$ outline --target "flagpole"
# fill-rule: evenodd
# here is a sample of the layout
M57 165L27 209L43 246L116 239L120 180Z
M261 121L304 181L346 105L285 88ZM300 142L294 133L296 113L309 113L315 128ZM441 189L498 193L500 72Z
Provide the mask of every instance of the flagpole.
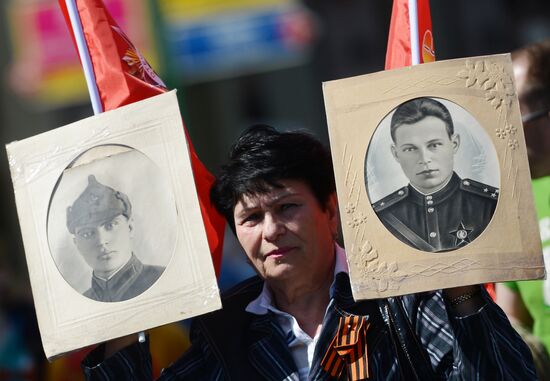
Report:
M69 14L70 21L84 73L93 109L95 115L102 113L104 111L102 105L90 56L84 34L81 22L76 5L76 0L64 0ZM144 330L138 333L138 340L140 343L144 343L146 339Z
M411 53L411 64L416 65L420 63L419 35L418 34L418 17L417 0L409 0L409 19L410 31Z
M76 5L76 0L65 0L72 28L83 69L94 113L95 115L104 112L96 82L96 80L92 65L91 58L87 46L81 22Z

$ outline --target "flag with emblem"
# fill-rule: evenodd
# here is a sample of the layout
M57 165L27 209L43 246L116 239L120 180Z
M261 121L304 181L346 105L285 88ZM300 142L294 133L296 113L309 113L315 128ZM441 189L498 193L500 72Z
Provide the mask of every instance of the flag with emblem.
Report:
M413 65L435 61L435 54L429 0L394 0L393 5L387 47L385 69L388 70Z
M385 66L386 70L435 61L435 57L434 40L432 30L431 16L429 0L394 0L393 5L389 32ZM489 283L484 286L493 299L496 297L494 283ZM458 242L464 241L462 237L468 230L457 228L455 232Z
M157 95L167 91L166 86L111 16L102 0L58 0L76 46L82 64L95 114L110 110ZM209 201L209 190L215 179L198 158L186 131L192 167L204 224L215 269L218 276L220 270L225 221Z

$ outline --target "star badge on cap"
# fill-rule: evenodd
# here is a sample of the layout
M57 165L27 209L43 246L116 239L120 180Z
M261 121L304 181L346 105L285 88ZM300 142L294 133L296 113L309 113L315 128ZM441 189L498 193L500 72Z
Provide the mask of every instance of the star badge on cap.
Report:
M455 244L457 247L464 244L469 243L471 242L470 237L470 235L473 230L474 229L469 229L465 227L463 222L460 222L459 226L454 231L448 232L455 237Z

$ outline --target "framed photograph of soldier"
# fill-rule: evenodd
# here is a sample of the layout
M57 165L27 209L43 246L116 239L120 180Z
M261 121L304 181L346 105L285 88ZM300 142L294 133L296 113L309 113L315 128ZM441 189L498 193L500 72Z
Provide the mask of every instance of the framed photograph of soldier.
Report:
M382 120L373 134L365 160L365 184L368 195L376 214L387 229L404 243L423 251L440 252L455 250L468 244L480 235L488 225L495 211L499 192L500 173L496 151L486 132L472 115L456 104L447 100L429 97L419 97L402 102Z
M495 55L437 62L328 82L323 86L344 239L355 299L379 298L470 284L509 280L543 278L544 267L533 202L525 145L509 55Z
M64 170L54 188L49 207L47 226L48 243L55 263L64 279L77 291L93 300L105 302L117 302L134 298L149 289L163 273L170 260L175 248L177 219L175 203L171 188L158 167L147 156L135 149L120 145L100 145L83 152Z
M71 124L6 146L36 311L45 353L49 359L86 346L208 312L222 307L195 188L188 151L175 92L170 92Z

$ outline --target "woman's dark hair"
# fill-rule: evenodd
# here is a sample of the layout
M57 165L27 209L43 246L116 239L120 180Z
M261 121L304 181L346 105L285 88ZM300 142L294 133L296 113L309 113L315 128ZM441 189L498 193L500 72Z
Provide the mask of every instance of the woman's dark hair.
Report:
M547 110L550 106L550 38L540 42L529 45L516 51L512 52L512 60L515 61L525 54L528 61L528 65L527 74L524 87L522 94L518 94L523 102L527 104L532 111Z
M329 150L317 139L312 135L306 132L297 131L293 132L280 132L268 125L254 125L245 130L231 148L227 163L221 167L221 172L212 187L210 192L211 200L216 208L226 219L235 232L233 216L234 207L244 195L250 195L266 193L272 189L282 187L281 180L300 180L307 184L323 209L330 196L335 190L335 183L331 158Z
M397 128L404 124L414 124L427 117L432 116L438 118L444 122L448 136L451 138L454 133L454 125L449 111L442 103L431 98L422 97L410 100L399 105L392 117L390 125L390 132L392 140L395 144L395 136Z

